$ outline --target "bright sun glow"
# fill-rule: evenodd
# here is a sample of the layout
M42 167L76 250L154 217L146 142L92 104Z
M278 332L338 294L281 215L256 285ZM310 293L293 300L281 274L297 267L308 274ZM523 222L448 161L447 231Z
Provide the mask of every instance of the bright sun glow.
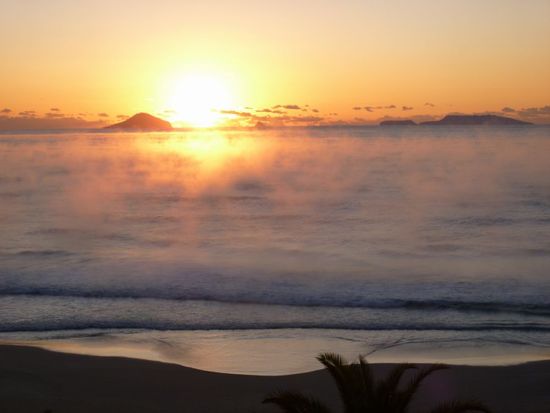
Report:
M170 118L173 122L185 124L186 126L199 127L211 127L217 125L225 117L218 110L230 108L233 104L233 97L227 84L222 77L218 77L204 74L192 74L184 77L174 82L171 87L170 96L168 100L168 105L174 112Z

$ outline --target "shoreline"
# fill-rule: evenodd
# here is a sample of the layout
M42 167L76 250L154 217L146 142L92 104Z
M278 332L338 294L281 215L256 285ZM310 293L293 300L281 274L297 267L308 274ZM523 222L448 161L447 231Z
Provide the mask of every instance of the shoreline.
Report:
M342 330L289 329L273 330L192 330L188 331L134 330L95 330L35 333L0 334L0 344L31 346L68 353L95 356L119 356L181 365L201 370L225 373L270 376L294 374L314 371L320 367L314 355L325 352L336 352L351 360L361 353L372 363L443 363L451 365L490 366L506 366L541 360L550 360L550 348L537 343L542 337L517 337L522 341L510 342L499 341L499 336L492 337L490 333L471 335L467 341L462 336L449 334L435 335L427 331L421 332L402 331L386 332Z
M273 391L291 389L302 391L320 398L335 408L339 408L336 390L327 373L321 370L305 373L280 376L256 376L208 372L172 364L121 357L103 357L55 352L32 347L0 345L0 408L12 412L51 411L55 413L76 411L83 412L170 412L174 411L187 412L277 412L272 407L261 405L262 398ZM449 370L437 373L428 379L420 393L415 406L423 409L448 399L478 399L485 402L496 412L510 413L520 411L526 413L549 412L550 400L548 385L550 381L550 360L510 366L491 367L483 366L450 366ZM390 364L373 364L376 375L385 374Z

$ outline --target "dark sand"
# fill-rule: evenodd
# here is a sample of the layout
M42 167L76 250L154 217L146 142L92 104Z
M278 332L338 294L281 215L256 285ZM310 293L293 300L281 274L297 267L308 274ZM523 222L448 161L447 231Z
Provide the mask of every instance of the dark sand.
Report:
M49 408L53 413L74 412L134 412L277 412L275 408L261 405L261 400L266 394L278 389L293 389L311 393L339 408L336 392L328 375L323 371L276 377L234 375L206 372L171 364L114 357L99 357L58 353L36 348L15 346L0 346L0 412L43 412ZM512 413L550 412L550 360L505 367L478 367L454 366L449 370L436 373L426 382L416 402L416 410L435 401L457 397L465 399L474 398L484 401L496 412ZM375 365L377 373L384 373L388 365Z

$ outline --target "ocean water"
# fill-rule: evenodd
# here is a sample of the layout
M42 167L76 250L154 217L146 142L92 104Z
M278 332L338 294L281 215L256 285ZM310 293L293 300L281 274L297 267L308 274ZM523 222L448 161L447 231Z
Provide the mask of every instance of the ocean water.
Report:
M356 343L346 350L380 354L390 348L406 349L409 358L420 341L428 348L468 349L468 355L488 361L486 349L529 359L550 357L550 127L390 127L287 129L269 131L140 133L71 132L0 135L0 339L23 341L96 340L168 344L176 359L193 364L182 349L189 344L226 346L249 357L276 345L301 354L327 347L339 349L346 342ZM217 367L211 352L209 368L233 371L231 366ZM269 371L269 365L258 360L259 367L250 371Z

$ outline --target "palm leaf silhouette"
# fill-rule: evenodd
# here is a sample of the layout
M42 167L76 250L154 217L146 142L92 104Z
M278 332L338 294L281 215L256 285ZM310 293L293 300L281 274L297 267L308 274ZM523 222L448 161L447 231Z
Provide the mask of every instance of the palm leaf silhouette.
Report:
M448 366L440 364L435 364L422 370L415 375L411 380L405 389L405 390L399 393L397 411L406 411L406 410L417 393L420 386L425 379L432 374L437 371L448 369Z
M317 400L295 392L279 392L267 397L262 403L271 403L277 405L286 413L331 413L330 410Z
M416 372L404 386L404 376L411 370L419 370L416 365L407 363L396 365L384 379L375 379L370 366L363 357L359 356L359 362L350 364L340 355L333 353L322 353L317 358L325 367L336 384L343 408L344 413L409 413L410 404L424 380L432 374L449 367L441 364L435 364ZM297 392L281 392L267 397L263 402L277 405L286 413L331 413L330 409L316 399ZM429 413L458 413L475 412L492 413L485 405L476 401L464 401L456 400L444 403L431 410Z
M326 368L336 383L344 409L344 413L352 413L360 410L365 401L365 387L363 384L363 378L361 373L358 369L351 367L344 358L337 354L333 353L322 353L317 358Z

